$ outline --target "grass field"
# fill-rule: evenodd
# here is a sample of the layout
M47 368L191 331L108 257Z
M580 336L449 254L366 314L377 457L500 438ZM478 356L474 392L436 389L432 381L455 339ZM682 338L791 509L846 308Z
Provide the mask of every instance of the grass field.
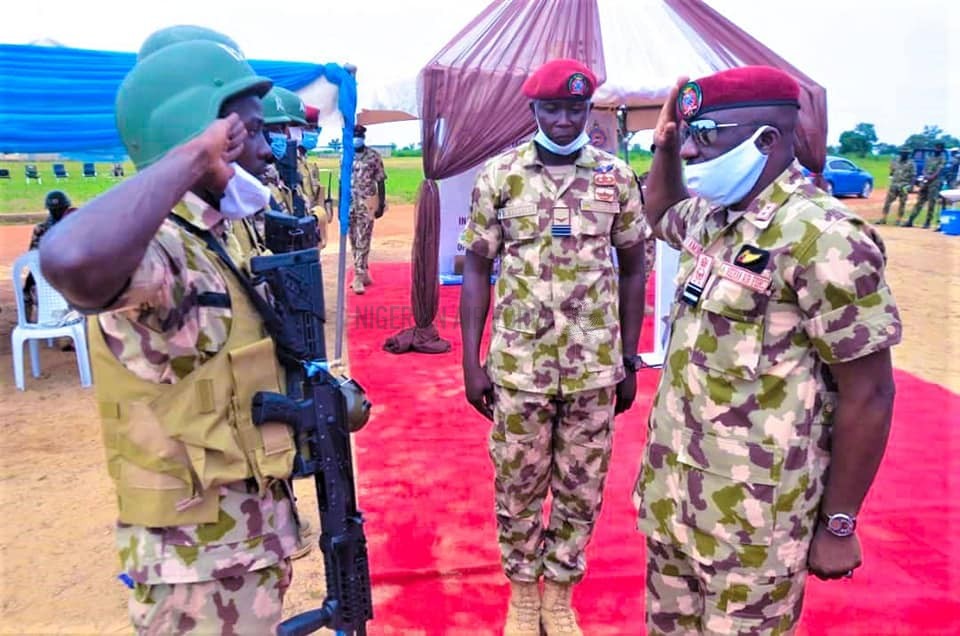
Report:
M35 182L25 183L23 176L23 162L3 162L0 166L10 169L11 180L0 180L0 214L7 213L16 214L42 212L45 194L52 189L62 189L69 195L75 205L79 206L115 185L119 181L108 176L110 163L96 164L101 175L94 178L82 178L82 164L78 162L64 162L70 178L59 182L54 179L51 162L36 162L43 182L39 185ZM423 177L422 160L418 157L388 157L384 161L388 179L386 185L388 202L396 204L413 203ZM875 188L886 188L889 181L888 173L889 157L849 157L852 161L872 174ZM318 167L334 170L334 184L338 175L339 161L334 158L310 158ZM633 157L630 162L635 171L642 173L649 169L651 157ZM126 175L134 174L133 167L129 163L125 165ZM322 177L323 185L326 185L326 177Z

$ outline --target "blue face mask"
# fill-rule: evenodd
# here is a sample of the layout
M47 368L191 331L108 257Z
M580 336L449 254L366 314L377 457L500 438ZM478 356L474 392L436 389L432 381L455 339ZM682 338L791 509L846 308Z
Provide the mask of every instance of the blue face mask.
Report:
M280 160L286 155L287 149L287 140L286 136L280 133L269 133L271 151L276 160Z
M317 145L319 133L307 131L303 133L303 136L300 142L300 146L309 151L310 150L314 149Z
M360 149L364 147L365 143L365 142L364 138L358 137L354 137L353 140L353 147L356 149Z

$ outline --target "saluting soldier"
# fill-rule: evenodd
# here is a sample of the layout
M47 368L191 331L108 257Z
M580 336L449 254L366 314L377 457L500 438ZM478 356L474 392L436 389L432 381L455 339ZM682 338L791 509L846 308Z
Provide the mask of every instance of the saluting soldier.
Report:
M789 634L799 619L808 572L825 579L851 576L862 560L856 529L860 508L882 458L891 420L894 391L890 350L902 337L898 308L884 277L885 247L872 227L804 178L793 148L799 113L799 86L792 76L770 67L743 67L676 84L663 108L653 136L656 147L647 185L644 211L656 237L682 252L668 353L650 418L643 465L634 487L640 530L647 535L647 629L650 634Z
M273 633L281 617L283 597L291 579L290 556L298 547L298 525L288 483L295 451L291 434L286 425L253 426L250 412L232 406L251 403L256 391L281 391L279 368L273 344L247 292L249 281L241 263L247 258L228 221L245 218L266 206L267 191L234 162L247 151L264 156L261 101L272 82L255 74L240 52L225 42L195 39L169 43L141 57L119 87L116 106L119 134L139 173L81 208L52 229L40 248L44 273L74 306L95 314L90 320L91 355L110 475L115 484L118 504L117 546L125 578L131 588L129 614L137 633ZM234 179L245 179L262 189L242 188L249 196L237 196Z

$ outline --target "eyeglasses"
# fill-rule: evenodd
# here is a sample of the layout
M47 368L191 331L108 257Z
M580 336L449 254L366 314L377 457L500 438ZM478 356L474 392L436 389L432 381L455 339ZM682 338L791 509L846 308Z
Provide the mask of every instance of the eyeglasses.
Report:
M714 121L706 119L699 119L689 123L680 129L681 141L683 144L692 136L697 145L701 147L709 146L715 143L719 129L736 127L742 125L737 123L718 123Z

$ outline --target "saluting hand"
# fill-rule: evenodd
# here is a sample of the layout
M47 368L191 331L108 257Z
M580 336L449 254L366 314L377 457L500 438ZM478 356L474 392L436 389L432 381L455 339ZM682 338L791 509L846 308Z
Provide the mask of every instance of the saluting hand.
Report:
M653 141L656 147L666 149L673 149L678 147L678 129L677 100L681 87L689 81L688 77L682 75L671 89L660 111L654 131Z
M241 154L247 133L246 128L237 114L232 113L228 116L215 121L202 133L188 143L200 150L205 170L204 174L209 188L217 192L223 192L235 171L228 165L235 161Z

